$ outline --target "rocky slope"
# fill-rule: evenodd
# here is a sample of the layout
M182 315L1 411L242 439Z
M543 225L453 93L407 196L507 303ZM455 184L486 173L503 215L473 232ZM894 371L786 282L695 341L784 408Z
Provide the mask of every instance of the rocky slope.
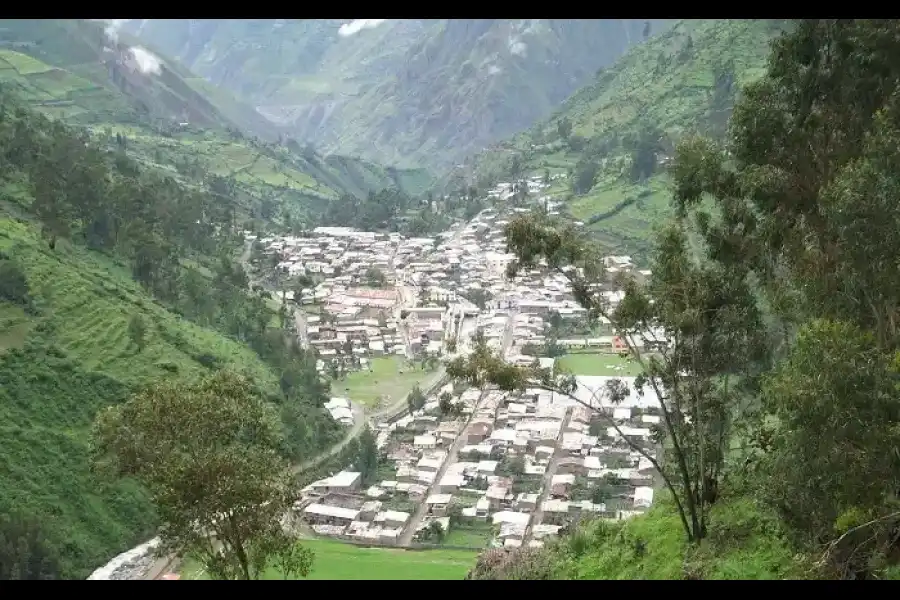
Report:
M272 120L286 126L301 139L326 149L396 164L444 167L545 117L572 92L591 79L598 68L609 65L632 46L667 27L669 21L617 20L357 20L350 22L332 20L134 20L123 27L184 62L190 69L250 102Z

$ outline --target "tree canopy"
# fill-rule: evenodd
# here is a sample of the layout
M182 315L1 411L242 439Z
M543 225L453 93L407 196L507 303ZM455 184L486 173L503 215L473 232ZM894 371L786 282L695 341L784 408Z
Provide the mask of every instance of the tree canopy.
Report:
M135 395L123 405L108 408L97 417L94 436L98 465L113 468L118 474L135 476L149 488L162 522L160 534L164 551L198 555L209 573L219 579L258 579L267 566L277 561L286 574L307 574L313 558L310 552L301 548L284 532L281 521L292 507L298 492L289 464L280 456L281 442L276 413L253 390L247 381L223 370L195 385L157 384Z

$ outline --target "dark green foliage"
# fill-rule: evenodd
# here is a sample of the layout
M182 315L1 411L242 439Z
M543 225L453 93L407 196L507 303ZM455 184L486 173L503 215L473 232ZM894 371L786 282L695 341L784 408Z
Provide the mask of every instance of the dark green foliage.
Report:
M29 301L29 289L27 280L23 271L15 262L4 257L0 257L0 300L5 300L20 305L27 305Z
M55 349L34 344L20 350L12 350L0 358L0 471L0 507L12 508L39 521L44 541L29 551L37 553L44 551L59 555L59 577L84 579L89 572L109 559L111 550L125 549L143 541L151 535L156 519L154 511L145 494L137 484L128 480L110 482L93 476L89 464L88 433L95 413L100 408L123 401L130 389L117 381L99 374L84 372Z
M0 580L53 580L61 578L60 566L56 554L46 539L42 527L37 519L24 517L5 507L0 513Z

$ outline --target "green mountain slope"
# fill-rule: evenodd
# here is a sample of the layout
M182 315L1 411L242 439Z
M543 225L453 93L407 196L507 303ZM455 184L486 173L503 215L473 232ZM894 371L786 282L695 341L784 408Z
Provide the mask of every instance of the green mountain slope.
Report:
M277 138L278 128L250 108L221 93L210 98L200 81L173 60L136 44L126 35L110 34L103 22L69 19L0 19L0 47L3 51L0 66L6 79L13 78L32 101L54 107L58 114L82 123L133 121L138 118L149 121L189 121L201 127L235 127L269 139ZM41 64L31 62L16 53L25 54L39 60ZM136 46L141 54L138 61L134 53Z
M193 173L211 173L230 180L241 190L244 213L259 215L261 203L269 199L294 216L308 221L323 210L327 202L348 193L360 197L390 187L417 195L430 185L430 177L424 170L386 168L370 161L340 156L324 156L281 135L277 127L227 92L202 79L153 49L152 53L160 59L158 72L143 73L129 61L128 54L137 44L123 32L111 37L104 24L85 20L0 20L0 84L49 116L86 127L98 136L126 135L133 153L146 165L153 165L190 183Z
M257 106L262 113L291 129L295 136L333 152L363 156L392 164L447 168L465 156L511 134L543 117L603 66L609 65L631 46L643 40L644 20L533 20L455 19L451 20L366 20L370 26L354 30L352 23L330 20L134 20L124 28L185 62L194 71ZM662 31L669 22L654 19L648 33Z
M458 172L470 174L484 183L509 180L527 174L540 175L547 171L552 175L560 175L549 190L550 195L566 201L567 210L575 218L588 223L612 250L641 254L647 249L647 238L654 225L668 214L668 194L662 164L678 139L689 132L720 132L741 85L763 74L770 40L781 30L781 22L742 20L684 20L630 51L613 66L599 73L592 83L580 89L550 117L525 132L477 156ZM634 158L643 146L653 165L640 174L633 171ZM572 124L567 139L561 139L559 122ZM577 185L576 180L583 173L588 184ZM596 166L596 177L589 178L591 165Z
M15 571L36 549L23 548L15 519L36 524L43 547L59 562L48 576L80 579L118 553L149 537L157 520L142 490L132 482L110 481L90 469L89 429L96 411L124 399L138 387L167 377L189 381L222 367L245 373L281 412L286 439L285 454L298 461L308 459L340 438L340 427L320 408L328 389L321 386L307 355L287 346L274 301L246 292L247 282L233 261L239 242L234 231L246 225L246 215L223 210L228 205L176 171L167 177L163 161L146 163L153 150L138 150L141 139L136 132L127 144L109 144L101 132L91 138L0 90L0 443L0 573L4 579L23 576ZM153 142L168 142L181 152L188 146L159 135ZM199 165L196 182L210 178Z

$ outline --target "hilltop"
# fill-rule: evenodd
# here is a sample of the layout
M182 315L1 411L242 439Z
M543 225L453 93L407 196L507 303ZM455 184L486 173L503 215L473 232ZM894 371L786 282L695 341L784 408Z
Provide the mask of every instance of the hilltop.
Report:
M440 170L550 114L556 106L593 76L598 68L609 65L647 35L665 30L668 20L651 20L648 30L643 20L393 20L357 20L350 24L339 20L149 20L133 20L123 28L174 56L208 80L237 94L301 140L313 142L327 151L363 156L383 163Z
M477 156L461 170L481 182L512 181L524 175L562 175L547 192L555 198L565 200L568 212L576 219L586 222L611 251L645 255L651 230L668 216L668 190L663 166L679 138L693 132L721 135L740 87L764 74L769 43L782 29L782 22L755 20L683 20L631 50L608 69L601 70L592 82L578 90L550 117L517 136Z

